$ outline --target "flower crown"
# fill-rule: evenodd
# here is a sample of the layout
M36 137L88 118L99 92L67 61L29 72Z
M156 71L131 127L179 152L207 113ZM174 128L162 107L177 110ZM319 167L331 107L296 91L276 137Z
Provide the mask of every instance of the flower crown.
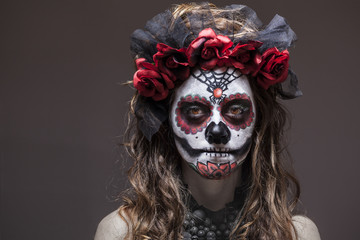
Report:
M204 70L210 70L216 67L233 67L239 70L243 74L251 76L257 81L258 85L266 90L272 85L285 81L288 75L289 65L289 53L287 50L279 51L275 46L266 50L261 54L259 49L263 44L261 41L249 40L245 43L240 42L233 48L234 43L227 36L217 35L213 29L208 28L201 31L196 39L192 41L187 48L176 49L162 43L157 44L157 53L153 55L154 64L147 62L145 58L140 58L136 60L137 70L134 75L133 81L134 87L138 90L139 94L145 97L151 97L154 101L159 101L167 98L170 89L174 88L176 81L184 81L190 76L190 68L198 66Z
M244 5L233 4L220 9L222 14L214 16L209 3L204 2L198 5L198 10L187 13L186 21L181 17L174 17L173 12L169 10L158 14L148 21L143 29L136 29L131 36L130 50L136 61L137 69L133 78L133 83L140 96L135 107L135 113L139 120L138 125L145 137L150 141L152 137L159 129L161 125L168 117L169 101L166 101L170 90L189 77L192 68L199 67L205 70L210 70L216 67L233 67L237 69L243 74L250 76L251 80L255 80L260 87L267 89L272 86L279 97L283 99L291 99L303 95L298 86L298 81L296 75L289 67L289 54L288 49L296 39L296 35L282 16L275 15L268 25L264 25L252 9ZM229 26L218 28L215 19L219 17L228 20ZM239 29L233 27L236 22L240 22L244 25ZM255 33L248 33L247 28L256 29ZM214 98L218 95L214 93Z

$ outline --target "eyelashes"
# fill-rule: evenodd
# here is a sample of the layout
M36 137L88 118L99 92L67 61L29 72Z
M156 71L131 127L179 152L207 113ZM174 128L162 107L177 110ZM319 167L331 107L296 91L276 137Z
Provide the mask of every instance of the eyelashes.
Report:
M245 100L236 100L228 103L223 107L222 106L221 112L223 116L226 116L232 118L239 118L243 115L250 110L250 105L249 101Z
M225 121L235 125L239 125L244 124L250 115L251 103L248 99L234 99L221 106L221 114ZM195 101L191 102L182 102L180 109L181 117L190 125L200 125L208 119L211 115L211 111L210 106L204 104L200 102Z

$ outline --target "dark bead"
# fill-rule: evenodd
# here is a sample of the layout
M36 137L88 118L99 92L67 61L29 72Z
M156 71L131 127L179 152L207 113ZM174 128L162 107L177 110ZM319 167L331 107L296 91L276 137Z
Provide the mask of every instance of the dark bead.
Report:
M204 229L204 226L202 225L201 224L198 228L202 230Z
M190 229L190 233L194 235L195 234L197 234L198 230L198 228L194 226Z
M206 218L205 221L205 226L210 226L211 225L211 221L210 218Z
M199 239L199 237L195 235L196 236L192 236L191 239Z
M191 220L191 214L190 213L186 213L185 216L186 221L187 220Z
M216 227L215 225L211 225L210 228L210 230L215 232L217 228Z
M206 236L209 237L216 237L216 236L215 232L211 231L209 231Z
M190 226L190 222L188 220L184 220L183 225L186 229L187 228Z
M221 224L219 227L219 230L224 231L226 229L226 225L225 224Z
M216 238L214 237L206 237L206 240L216 240Z
M188 232L183 232L182 235L184 238L191 238L191 234Z
M211 230L207 227L205 227L204 230L206 233L210 231Z
M205 231L204 230L200 230L197 232L197 236L201 237L205 236Z
M193 217L197 220L199 220L204 221L206 217L206 213L202 210L198 209L199 210L195 210L192 215L193 215Z
M228 220L233 221L235 220L236 216L234 215L229 215L228 218Z
M229 236L230 234L230 230L228 228L224 233L225 236Z
M192 226L192 227L196 225L196 224L195 220L191 219L190 222L190 226Z
M216 233L217 236L221 236L222 234L223 233L219 230L217 230Z

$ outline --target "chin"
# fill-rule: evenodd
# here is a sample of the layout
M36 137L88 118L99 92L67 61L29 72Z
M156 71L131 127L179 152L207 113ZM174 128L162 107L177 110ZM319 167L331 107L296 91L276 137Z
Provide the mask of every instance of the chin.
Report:
M192 169L194 170L203 177L210 179L219 180L225 178L235 171L238 167L239 165L241 165L234 161L233 162L229 161L223 161L217 162L209 160L205 161L207 162L202 162L198 161L194 163L187 162Z

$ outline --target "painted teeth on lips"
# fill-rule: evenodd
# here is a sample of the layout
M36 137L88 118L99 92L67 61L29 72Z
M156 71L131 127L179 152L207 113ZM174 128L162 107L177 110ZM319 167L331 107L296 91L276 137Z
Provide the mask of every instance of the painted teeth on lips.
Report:
M221 153L225 153L230 152L230 148L205 148L203 151L211 153L218 153L216 152Z
M211 157L228 157L229 155L229 153L223 153L225 152L221 153L211 152L206 152L206 156Z

